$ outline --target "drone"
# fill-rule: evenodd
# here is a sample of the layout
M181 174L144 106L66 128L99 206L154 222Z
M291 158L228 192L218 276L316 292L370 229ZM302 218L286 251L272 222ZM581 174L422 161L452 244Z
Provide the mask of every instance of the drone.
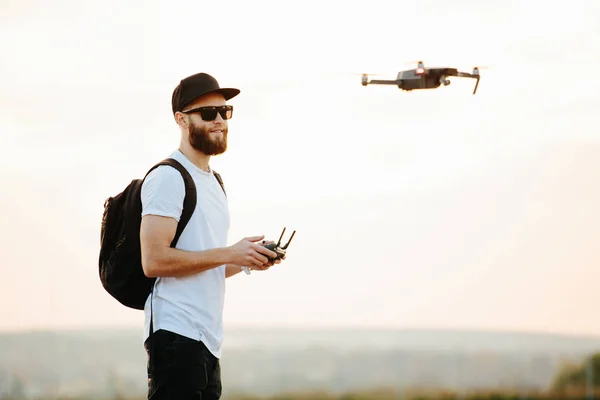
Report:
M369 80L368 74L362 74L361 81L362 86L366 86L370 84L397 85L399 89L406 91L425 89L436 89L442 85L447 86L451 83L448 77L463 77L476 79L473 95L477 90L480 78L479 67L474 67L472 73L463 72L459 71L455 68L425 68L423 61L418 61L417 68L398 72L396 80L376 80L378 79Z

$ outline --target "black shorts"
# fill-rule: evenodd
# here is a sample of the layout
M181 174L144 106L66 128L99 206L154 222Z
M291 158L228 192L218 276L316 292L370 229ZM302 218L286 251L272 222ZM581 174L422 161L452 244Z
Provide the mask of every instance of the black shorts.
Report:
M148 361L147 365L148 379L148 399L153 400L218 400L221 396L222 390L219 359L214 356L201 341L197 341L166 330L157 330L144 344Z

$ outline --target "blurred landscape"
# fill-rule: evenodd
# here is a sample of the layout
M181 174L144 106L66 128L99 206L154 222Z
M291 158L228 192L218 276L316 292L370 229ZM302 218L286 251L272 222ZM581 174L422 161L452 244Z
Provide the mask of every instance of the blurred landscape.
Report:
M524 399L526 394L549 390L566 367L581 365L588 356L600 351L600 337L585 337L503 332L421 330L301 329L244 329L227 330L222 364L223 398L282 396L291 393L321 393L322 395L348 397L347 393L371 393L367 398L391 396L416 388L433 388L460 393L493 390L510 391L520 395L514 399ZM146 384L146 362L140 330L104 330L10 333L0 334L0 399L65 398L145 398ZM590 385L584 386L588 391L585 398L591 398Z

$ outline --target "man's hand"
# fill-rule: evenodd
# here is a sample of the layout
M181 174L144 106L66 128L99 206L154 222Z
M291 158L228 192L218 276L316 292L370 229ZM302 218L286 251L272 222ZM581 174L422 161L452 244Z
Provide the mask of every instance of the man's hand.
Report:
M274 263L270 263L267 257L277 257L276 253L266 248L259 242L264 239L264 235L260 235L260 236L246 237L235 244L229 247L231 254L231 264L244 265L252 269L257 269L265 267L270 267Z
M269 269L272 266L276 264L280 264L286 257L284 254L281 258L277 259L274 261L269 261L261 266L248 266L253 270L264 271ZM263 240L262 243L263 246L267 244L271 244L276 242L273 241L267 241Z

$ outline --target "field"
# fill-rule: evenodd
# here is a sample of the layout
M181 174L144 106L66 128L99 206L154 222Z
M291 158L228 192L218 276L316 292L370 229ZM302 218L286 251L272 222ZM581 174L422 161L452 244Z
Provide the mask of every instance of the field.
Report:
M600 338L594 338L488 332L415 331L370 331L350 330L346 331L243 330L230 332L230 342L222 360L223 400L359 400L363 399L428 400L545 400L558 399L567 400L600 399ZM138 332L134 331L37 332L0 335L0 400L144 400L146 391L145 358Z
M524 393L497 391L481 391L465 393L456 393L441 391L435 391L419 390L403 392L382 389L351 392L344 392L336 394L325 392L312 392L284 393L271 396L234 395L222 397L222 400L593 400L600 399L600 388L593 390L576 390L568 392ZM138 396L132 397L116 395L112 397L103 397L95 400L146 400L146 396ZM84 397L64 397L62 398L52 398L52 400L90 400ZM5 397L1 400L25 400L17 397ZM46 399L50 400L50 398L39 398L39 400Z

